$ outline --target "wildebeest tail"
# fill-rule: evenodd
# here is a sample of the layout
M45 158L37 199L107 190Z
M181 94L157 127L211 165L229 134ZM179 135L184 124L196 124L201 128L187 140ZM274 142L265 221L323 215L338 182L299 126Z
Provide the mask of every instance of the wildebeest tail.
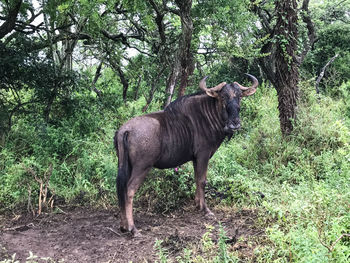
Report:
M129 161L128 140L128 132L123 133L123 138L122 145L119 145L118 150L117 148L119 160L117 181L116 180L117 188L117 192L119 203L120 208L123 209L125 208L125 204L127 192L127 184L129 180L130 176L130 171L131 169ZM115 139L115 144L118 145L118 141L117 143Z

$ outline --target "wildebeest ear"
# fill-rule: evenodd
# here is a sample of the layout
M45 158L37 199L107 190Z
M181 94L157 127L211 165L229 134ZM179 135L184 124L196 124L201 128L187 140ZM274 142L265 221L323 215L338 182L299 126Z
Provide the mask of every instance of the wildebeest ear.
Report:
M207 90L206 93L208 96L216 98L217 96L218 98L218 92L216 91L211 90Z
M215 97L214 98L218 97L219 91L221 91L221 89L227 84L226 82L222 82L216 86L209 89L204 89L207 95L211 97Z
M226 84L226 82L222 82L216 86L208 89L206 85L206 79L209 77L207 76L200 81L199 86L201 90L205 91L208 96L213 97L218 97L218 93Z

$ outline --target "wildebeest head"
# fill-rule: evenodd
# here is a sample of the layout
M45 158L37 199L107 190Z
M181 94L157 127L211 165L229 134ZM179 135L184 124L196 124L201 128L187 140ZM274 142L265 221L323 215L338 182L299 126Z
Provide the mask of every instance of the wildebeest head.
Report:
M202 90L205 91L208 96L213 97L219 100L223 108L223 118L225 121L224 131L228 134L232 134L236 130L240 128L240 119L239 115L240 109L240 102L242 97L253 95L256 91L258 84L258 80L253 76L249 74L246 74L253 82L252 86L248 87L243 86L236 82L230 83L223 82L215 87L211 88L206 88L206 80L207 76L201 80L199 85Z

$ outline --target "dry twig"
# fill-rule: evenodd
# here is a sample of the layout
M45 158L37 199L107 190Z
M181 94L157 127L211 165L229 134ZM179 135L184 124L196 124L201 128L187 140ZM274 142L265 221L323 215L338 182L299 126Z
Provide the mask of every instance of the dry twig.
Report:
M54 200L53 199L53 195L52 195L47 202L47 196L49 188L49 181L52 174L53 167L52 163L50 163L48 168L45 172L43 178L38 178L37 174L33 168L24 166L24 169L33 176L35 180L39 183L40 193L39 191L38 206L38 212L37 210L38 215L40 215L42 211L43 207L49 207L53 208L53 204ZM29 184L28 195L28 209L30 209L31 205L31 188ZM32 207L32 211L34 215L34 210Z
M106 228L115 234L119 236L121 236L121 234L120 234L111 228L109 227Z

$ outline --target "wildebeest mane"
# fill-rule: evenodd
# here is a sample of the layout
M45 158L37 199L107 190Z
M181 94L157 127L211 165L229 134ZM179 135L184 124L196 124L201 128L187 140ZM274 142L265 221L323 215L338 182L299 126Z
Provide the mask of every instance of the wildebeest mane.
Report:
M217 105L217 99L207 96L205 92L200 91L195 93L183 96L177 99L168 105L164 110L164 111L168 118L173 118L180 119L187 118L187 116L191 116L192 120L185 120L188 122L192 121L193 125L194 125L196 130L199 131L208 138L209 142L213 138L217 138L222 136L220 130L221 131L224 123L220 124L221 117L215 105Z
M170 104L165 107L164 111L168 112L171 111L178 111L182 108L185 101L192 97L204 94L206 94L202 91L198 91L198 92L191 94L183 96L180 97L170 103Z

